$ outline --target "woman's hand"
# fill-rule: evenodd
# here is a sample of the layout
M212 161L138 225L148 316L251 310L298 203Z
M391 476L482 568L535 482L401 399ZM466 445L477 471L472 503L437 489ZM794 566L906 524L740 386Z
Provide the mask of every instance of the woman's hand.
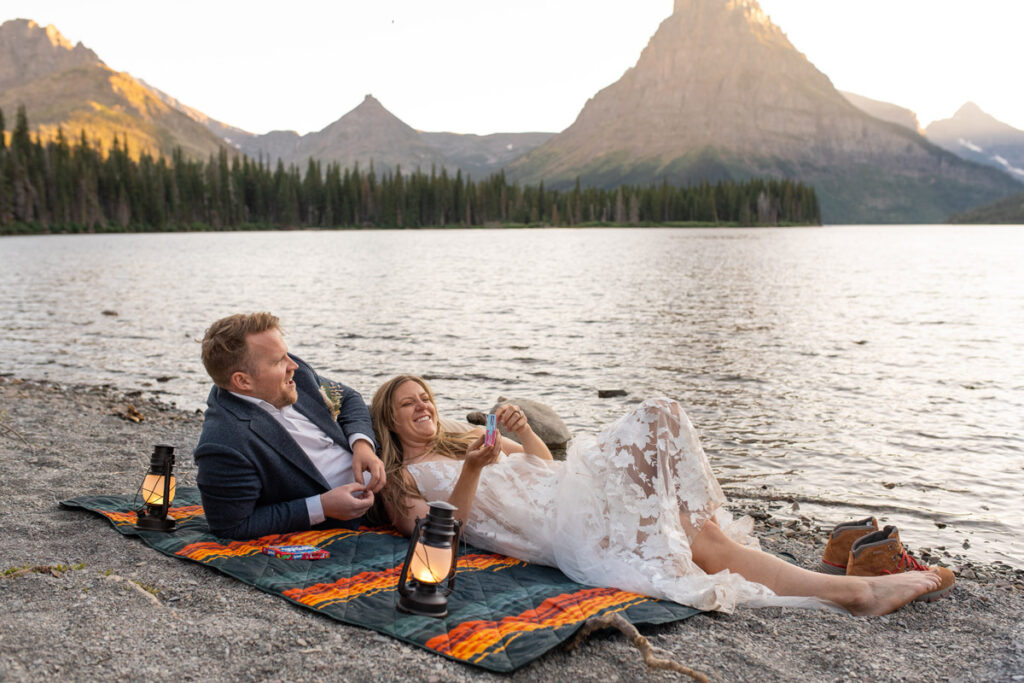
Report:
M504 404L499 406L495 413L498 422L508 431L512 432L521 437L528 430L532 432L524 412L519 406L512 404Z
M490 446L484 446L484 436L482 435L468 446L464 462L471 467L480 469L497 461L501 453L501 439L495 439L495 443Z
M529 423L523 410L515 404L502 404L495 412L497 419L506 430L514 433L519 442L518 444L510 439L504 439L503 448L506 452L511 453L522 451L539 457L545 460L552 460L552 456L548 447L535 433ZM503 439L498 439L499 444Z

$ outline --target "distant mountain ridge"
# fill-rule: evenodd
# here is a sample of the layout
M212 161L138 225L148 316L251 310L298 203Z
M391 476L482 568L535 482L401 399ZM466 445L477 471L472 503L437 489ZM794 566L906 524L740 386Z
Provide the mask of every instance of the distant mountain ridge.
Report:
M459 171L477 178L497 172L508 163L551 137L554 133L499 133L483 136L440 132L426 132L415 130L396 117L369 93L361 104L321 131L300 136L293 131L279 131L239 139L239 148L251 158L281 159L287 164L305 165L310 157L326 162L337 162L343 167L353 167L357 162L364 170L372 163L377 171L393 171L398 168L410 173L418 168L425 172L444 168L452 175Z
M344 169L357 165L366 170L372 165L377 171L393 171L398 168L410 173L418 168L425 172L444 168L453 175L460 170L476 179L498 171L507 164L551 137L554 133L498 133L484 136L441 132L426 132L415 130L396 117L371 95L366 95L362 103L322 130L304 135L290 130L271 131L265 134L254 134L218 121L180 102L172 96L146 84L163 102L175 107L248 156L275 164L278 160L304 169L310 158L326 163L337 163Z
M969 224L995 224L1024 225L1024 191L993 203L958 214L954 214L950 219L950 223Z
M460 172L478 179L505 168L510 178L530 184L543 180L548 187L569 187L579 177L585 185L647 184L666 180L676 184L770 176L790 178L816 186L826 222L941 222L951 214L996 201L1020 189L1009 174L1024 178L1024 133L997 121L970 104L951 120L930 125L926 131L942 148L923 137L915 115L908 109L835 90L828 78L807 61L752 0L675 0L674 12L661 25L632 69L586 102L575 122L562 133L498 133L484 136L418 131L400 120L371 96L323 130L303 135L286 130L257 135L215 120L128 74L114 72L81 43L73 46L55 28L20 19L0 24L0 106L10 124L17 106L26 105L33 128L45 139L53 138L59 125L67 137L76 138L81 128L107 146L114 135L127 138L133 157L141 151L168 156L179 146L188 157L203 159L224 149L305 169L309 159L364 168Z
M132 157L144 152L169 157L178 146L187 157L202 158L227 147L216 135L152 95L148 88L126 73L115 72L104 64L93 51L79 43L73 47L53 26L41 27L31 20L17 19L0 24L0 108L12 125L18 106L25 106L32 127L45 139L53 139L60 127L67 139L77 140L80 131L85 130L90 141L98 140L103 147L109 147L115 135L127 143Z
M879 119L894 123L924 136L924 130L920 125L917 115L909 109L890 103L873 99L850 92L840 91L841 95L857 108Z
M1024 183L1024 132L1000 121L983 111L974 102L968 102L957 111L952 118L936 121L928 125L925 131L929 139L938 145L966 159L1004 170L1020 181Z
M1009 176L968 163L930 143L912 130L871 117L849 103L762 12L756 0L676 0L673 14L661 24L633 68L588 101L573 125L507 168L512 178L567 187L579 176L584 185L613 186L620 183L689 182L758 176L778 176L798 179L816 186L825 222L940 222L953 212L998 199L1017 189Z

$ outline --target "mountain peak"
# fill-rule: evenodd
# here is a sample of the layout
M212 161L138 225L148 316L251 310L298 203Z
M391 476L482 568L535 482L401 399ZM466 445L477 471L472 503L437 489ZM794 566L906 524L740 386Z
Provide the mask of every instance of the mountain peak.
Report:
M431 165L443 166L447 161L424 141L416 131L385 108L383 104L369 93L359 105L322 130L302 137L295 149L293 156L299 159L316 158L337 160L347 167L357 162L366 169L372 161L378 170L402 165L408 171L418 166L429 169Z
M44 76L80 66L102 63L96 54L79 42L74 46L52 25L42 27L34 21L27 19L14 19L0 24L0 90L10 89Z
M580 168L627 163L651 164L655 170L675 160L689 157L711 146L745 155L769 156L790 153L793 141L813 131L816 141L826 142L834 131L821 122L841 120L840 127L865 117L836 92L830 81L793 47L782 31L769 20L755 0L675 0L673 15L664 20L632 68L586 103L574 124L519 165L525 179L574 177Z
M926 134L932 142L962 157L1003 170L1018 180L1024 181L1024 131L1019 130L997 119L972 102L968 102L959 108L952 118L934 121L926 128Z
M349 113L359 111L363 113L382 112L390 114L380 101L371 94L366 94L363 101Z
M974 102L968 101L959 108L954 114L953 119L960 120L985 120L994 118L985 112Z
M681 18L691 25L696 22L712 22L719 25L724 21L742 27L763 38L769 38L769 43L781 39L789 47L789 43L782 31L776 26L764 12L756 0L675 0L673 13L670 19Z
M70 50L74 49L72 45L59 31L56 27L51 24L45 27L45 34L53 46ZM34 26L35 22L28 22Z
M870 116L851 104L764 13L756 0L674 0L674 13L661 23L634 66L588 101L570 127L507 168L508 176L520 182L544 181L548 188L571 187L574 181L605 187L666 181L675 184L755 177L787 177L815 185L825 220L848 222L936 221L968 202L1003 195L1013 183L1008 177L959 162L924 142L916 132ZM935 187L966 187L969 183L975 194L966 201L967 192L948 193L938 202Z
M404 134L412 129L399 119L371 94L367 94L361 103L326 128L322 132L332 130L336 132L357 130L367 126L378 126L390 128L392 134L400 131Z

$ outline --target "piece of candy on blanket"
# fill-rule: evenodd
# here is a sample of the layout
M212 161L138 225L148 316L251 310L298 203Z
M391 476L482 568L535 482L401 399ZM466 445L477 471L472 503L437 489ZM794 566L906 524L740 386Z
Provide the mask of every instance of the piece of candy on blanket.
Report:
M311 545L273 545L263 547L263 553L285 559L300 559L313 560L326 558L330 556L330 552Z

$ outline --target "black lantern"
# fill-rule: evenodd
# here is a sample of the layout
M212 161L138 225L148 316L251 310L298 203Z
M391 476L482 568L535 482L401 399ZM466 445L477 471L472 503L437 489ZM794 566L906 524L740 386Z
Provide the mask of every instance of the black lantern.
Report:
M455 507L445 501L436 501L428 504L429 508L426 518L417 519L399 579L398 589L399 595L398 610L412 614L433 617L447 616L447 598L454 588L458 541L462 524L454 518Z
M174 462L174 447L167 445L156 445L151 457L150 468L141 487L141 493L146 506L137 511L136 528L149 530L170 531L175 528L176 521L168 517L168 512L175 495L175 479L172 473Z

